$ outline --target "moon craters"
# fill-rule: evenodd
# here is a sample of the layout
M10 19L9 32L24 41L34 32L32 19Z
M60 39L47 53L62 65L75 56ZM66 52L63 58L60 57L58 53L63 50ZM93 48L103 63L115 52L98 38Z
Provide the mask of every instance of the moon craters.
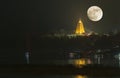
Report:
M101 8L97 6L92 6L88 9L87 14L89 19L93 21L99 21L103 16L103 12Z

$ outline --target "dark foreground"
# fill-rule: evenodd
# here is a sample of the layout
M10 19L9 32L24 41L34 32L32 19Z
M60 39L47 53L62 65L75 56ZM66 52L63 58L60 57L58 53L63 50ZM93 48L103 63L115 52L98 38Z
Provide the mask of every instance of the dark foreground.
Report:
M0 74L21 74L25 75L23 74L34 75L76 75L80 74L80 75L95 76L120 76L120 68L114 67L109 67L93 66L86 66L81 68L77 68L71 65L57 66L59 65L0 65Z

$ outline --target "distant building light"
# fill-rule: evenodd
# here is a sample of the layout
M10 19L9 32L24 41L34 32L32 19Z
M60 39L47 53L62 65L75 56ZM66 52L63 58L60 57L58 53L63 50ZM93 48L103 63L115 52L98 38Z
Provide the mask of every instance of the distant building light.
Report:
M26 52L25 55L27 64L29 64L29 52Z
M74 58L75 54L76 53L69 53L69 57L72 58Z

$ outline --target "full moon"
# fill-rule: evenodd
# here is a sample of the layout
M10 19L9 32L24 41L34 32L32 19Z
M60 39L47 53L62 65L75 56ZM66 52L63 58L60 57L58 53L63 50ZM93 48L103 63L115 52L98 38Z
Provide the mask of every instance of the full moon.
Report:
M87 11L88 18L92 21L97 21L101 20L103 16L103 12L101 8L97 6L91 6Z

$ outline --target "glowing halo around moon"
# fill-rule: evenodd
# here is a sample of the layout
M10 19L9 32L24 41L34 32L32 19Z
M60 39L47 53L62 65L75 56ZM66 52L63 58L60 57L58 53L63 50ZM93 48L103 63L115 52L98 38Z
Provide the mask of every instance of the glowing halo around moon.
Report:
M97 21L101 20L103 16L103 12L101 8L97 6L91 6L87 11L88 18L92 21Z

